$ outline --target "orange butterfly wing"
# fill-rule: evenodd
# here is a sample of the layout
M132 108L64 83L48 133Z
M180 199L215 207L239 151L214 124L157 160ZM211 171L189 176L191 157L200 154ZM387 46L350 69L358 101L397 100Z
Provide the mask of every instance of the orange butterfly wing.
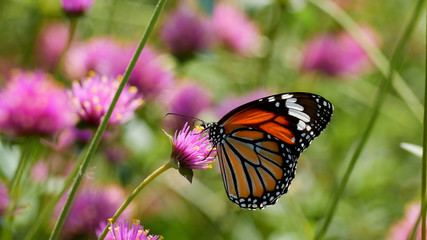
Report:
M288 93L271 96L248 103L233 110L224 116L215 126L210 129L210 137L216 142L221 172L225 189L230 199L242 208L257 209L274 204L280 196L288 191L289 186L295 175L297 160L302 151L317 137L326 126L332 115L333 108L329 101L317 95L306 93Z

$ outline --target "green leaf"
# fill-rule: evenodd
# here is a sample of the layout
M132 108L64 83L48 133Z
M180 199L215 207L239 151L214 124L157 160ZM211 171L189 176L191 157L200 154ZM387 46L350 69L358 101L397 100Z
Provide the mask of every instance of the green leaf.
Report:
M183 176L191 183L192 183L193 174L193 170L188 168L184 168L180 167L179 169L179 173Z

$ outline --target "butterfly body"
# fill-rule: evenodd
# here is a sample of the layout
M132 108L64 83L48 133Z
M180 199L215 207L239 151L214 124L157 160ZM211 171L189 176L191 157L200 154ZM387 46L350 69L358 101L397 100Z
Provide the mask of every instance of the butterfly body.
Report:
M332 104L321 96L309 93L284 93L259 99L248 103L236 108L228 113L216 123L209 123L204 126L209 132L209 137L216 148L225 189L230 200L245 209L262 209L266 206L274 204L280 196L287 192L291 182L294 178L297 165L297 160L300 155L309 145L313 139L319 135L330 121L333 110Z

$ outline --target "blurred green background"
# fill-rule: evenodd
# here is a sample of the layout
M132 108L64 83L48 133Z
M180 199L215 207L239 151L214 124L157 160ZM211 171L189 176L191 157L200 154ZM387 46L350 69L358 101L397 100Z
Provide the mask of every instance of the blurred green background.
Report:
M372 106L378 86L384 77L374 64L365 73L349 77L331 76L301 70L300 64L304 57L303 49L309 39L321 33L342 32L342 26L311 2L302 0L282 1L264 0L238 1L232 2L244 10L248 17L258 25L262 36L262 49L253 56L241 56L221 47L197 54L191 59L181 62L174 58L159 39L159 30L166 20L165 16L174 9L177 1L168 1L148 43L159 51L175 73L177 83L189 81L205 89L213 104L197 116L208 122L220 120L214 109L226 99L247 94L260 88L271 94L298 91L317 93L332 102L335 108L332 120L328 127L300 157L296 176L288 193L275 204L261 211L242 210L229 201L225 193L217 162L211 170L195 171L195 179L191 185L174 168L156 179L134 200L132 216L153 233L162 235L166 239L229 239L242 240L269 239L273 240L312 239L325 211L329 200L343 175L354 147L366 125L368 114ZM393 239L388 236L391 226L404 216L406 205L420 199L420 157L402 148L401 143L422 144L422 123L392 87L371 136L352 174L325 239ZM102 142L87 174L88 181L101 185L118 184L129 194L136 185L170 157L171 145L162 128L171 134L175 131L161 124L168 108L153 100L138 110L137 117L121 127L120 132L113 140ZM60 2L55 0L1 0L0 5L0 60L1 82L7 82L7 73L11 68L34 69L40 68L35 56L36 40L43 26L51 21L69 22L61 9ZM154 9L156 1L118 0L97 0L87 14L78 20L76 38L81 42L96 36L112 36L123 41L136 42L142 34ZM386 57L390 57L415 5L415 1L396 0L354 1L336 0L337 4L356 22L370 27L376 33L379 47ZM425 13L409 41L403 64L399 71L415 98L421 101L424 93L426 21ZM33 224L42 206L63 182L67 175L52 174L42 182L30 182L23 196L23 207L14 222L16 240L23 238L27 229ZM19 157L19 148L5 136L1 136L3 145L0 151L0 167L4 182L11 178ZM107 162L105 151L115 145L127 150L119 163ZM74 161L82 146L78 146L69 156L46 149L44 160L54 156L62 161ZM36 239L47 239L55 219L52 215L51 221L45 224Z

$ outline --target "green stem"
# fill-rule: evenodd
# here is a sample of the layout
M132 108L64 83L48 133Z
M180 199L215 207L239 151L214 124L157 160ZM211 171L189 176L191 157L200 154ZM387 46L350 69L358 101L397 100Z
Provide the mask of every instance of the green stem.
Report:
M370 136L373 128L378 118L379 112L383 104L392 80L395 74L397 74L395 70L398 69L402 62L403 58L404 49L420 16L421 10L421 6L424 4L425 0L418 0L417 5L406 28L404 33L400 39L392 57L388 73L384 79L383 79L378 88L375 103L366 126L360 139L357 143L356 147L349 164L336 192L335 193L327 210L325 215L326 217L315 236L314 239L321 239L326 232L328 228L340 199L356 163ZM311 0L312 2L318 0Z
M73 41L77 26L78 21L78 17L74 16L70 16L70 24L69 28L68 37L66 44L59 57L55 67L54 74L58 79L62 79L60 77L60 73L62 69L64 60L67 52L71 45L72 41Z
M387 59L378 47L374 46L365 36L362 29L348 14L332 1L322 0L308 0L314 5L326 13L345 29L358 43L363 49L370 59L384 76L388 78L389 70L391 67ZM392 84L394 89L419 121L421 123L423 118L422 113L423 109L422 105L413 92L403 79L398 72L395 72L392 80Z
M40 141L39 137L29 137L24 140L21 146L21 156L16 170L11 182L9 190L11 203L9 204L7 212L7 216L5 218L5 226L10 229L12 229L14 219L16 210L19 206L20 194L24 191L20 188L26 185L21 182L25 182L28 176L24 174L29 167L31 167L33 160L39 157L40 149L39 141ZM0 240L1 239L12 239L12 233L6 230L6 227L2 233Z
M137 61L140 55L157 20L162 9L166 2L166 0L159 0L155 10L136 50L134 55L127 68L110 106L104 118L91 141L88 151L80 167L80 170L71 189L70 193L63 208L54 228L49 239L54 240L58 238L60 230L64 222L72 201L76 193L85 172L88 166L90 161L93 157L96 150L100 142L102 135L106 128L114 108L120 96L120 95L129 79L131 73L134 68Z
M425 74L425 78L424 101L424 109L423 132L423 150L422 161L421 166L422 164L421 181L421 212L420 210L421 218L421 234L422 238L421 239L425 240L426 238L426 191L427 173L426 175L427 167L427 70L427 59L425 59L426 63ZM425 51L426 55L427 58L427 47ZM426 40L427 42L427 38L426 36Z
M167 170L173 166L168 162L166 163L156 170L141 182L139 186L136 187L126 200L116 212L112 218L110 219L113 224L123 212L137 195L141 190L159 175ZM104 229L102 233L99 237L98 240L103 240L107 234L109 229L109 228L108 224Z

